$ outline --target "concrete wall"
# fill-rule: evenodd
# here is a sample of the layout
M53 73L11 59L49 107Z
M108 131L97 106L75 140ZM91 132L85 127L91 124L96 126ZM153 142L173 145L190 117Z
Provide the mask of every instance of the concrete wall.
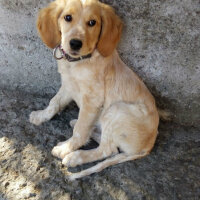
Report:
M179 122L186 125L200 125L200 83L199 79L200 75L200 5L199 0L112 0L106 0L105 2L113 6L116 10L123 20L125 25L122 39L119 46L119 50L123 60L139 74L156 98L158 103L161 107L168 108L173 112L175 121ZM37 35L35 24L36 15L39 9L47 4L51 0L0 0L0 87L4 88L24 90L28 92L42 94L54 94L60 85L60 81L55 62L50 51L44 46Z

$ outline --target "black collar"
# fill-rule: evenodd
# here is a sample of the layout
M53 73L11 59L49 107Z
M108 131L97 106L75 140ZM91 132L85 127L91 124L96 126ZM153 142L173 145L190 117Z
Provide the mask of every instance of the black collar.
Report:
M79 58L74 58L70 56L65 52L61 46L62 45L58 45L54 48L53 53L53 55L56 60L59 60L63 58L67 59L69 62L74 62L89 58L91 58L92 54L91 53L83 56L77 57ZM56 54L56 53L59 48L60 54L61 52L61 57L57 57Z

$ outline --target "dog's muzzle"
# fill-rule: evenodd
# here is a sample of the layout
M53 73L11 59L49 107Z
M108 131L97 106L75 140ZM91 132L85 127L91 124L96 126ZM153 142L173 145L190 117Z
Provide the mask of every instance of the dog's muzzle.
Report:
M60 44L56 46L53 51L53 55L56 60L58 60L65 59L69 61L67 62L74 62L89 58L91 58L92 54L91 53L83 56L77 57L79 58L74 58L67 54L61 46ZM57 57L57 53L58 49L61 55L60 57Z

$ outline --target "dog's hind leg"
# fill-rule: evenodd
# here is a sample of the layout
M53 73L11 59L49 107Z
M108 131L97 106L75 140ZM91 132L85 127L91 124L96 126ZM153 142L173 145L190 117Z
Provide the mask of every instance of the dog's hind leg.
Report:
M101 130L99 125L95 125L93 128L91 136L92 139L99 144L100 144L101 136ZM77 121L77 119L74 119L70 121L70 125L73 129Z
M141 158L147 155L147 153L135 155L128 155L125 153L120 153L116 155L103 161L92 167L77 173L74 173L69 176L69 179L73 181L73 180L81 178L85 176L87 176L94 173L99 172L108 167L112 165L118 164L124 162Z
M99 163L93 167L71 175L70 178L72 180L83 177L102 170L112 165L123 162L140 158L146 156L151 150L153 146L157 132L154 133L150 128L151 122L151 118L149 121L149 117L148 112L146 115L146 107L142 104L127 104L122 102L118 102L110 107L104 114L101 119L102 131L101 142L99 147L95 150L86 151L78 152L70 155L63 160L63 163L69 166L74 166L88 162L90 162L105 158L109 156L113 153L117 153L117 146L123 153L118 154Z
M62 164L66 165L68 167L75 167L82 164L92 162L94 161L103 159L113 154L116 154L117 152L117 148L114 150L109 148L105 146L100 146L95 149L89 150L78 150L71 153L65 156L63 160L62 159Z
M97 149L87 150L79 150L72 152L64 157L62 162L63 164L68 166L69 167L74 167L78 165L95 161L106 158L107 157L113 154L119 153L118 152L117 146L113 143L112 138L112 134L110 134L110 128L105 127L107 128L103 129L102 128L102 132L101 136L98 132L95 132L94 137L98 137L96 139L99 143L99 139L100 141L101 139L99 147L95 148ZM98 133L99 135L99 136L97 135ZM100 135L101 138L99 138Z
M93 140L99 144L100 144L101 138L101 132L98 132L100 131L95 128L92 133L91 137Z

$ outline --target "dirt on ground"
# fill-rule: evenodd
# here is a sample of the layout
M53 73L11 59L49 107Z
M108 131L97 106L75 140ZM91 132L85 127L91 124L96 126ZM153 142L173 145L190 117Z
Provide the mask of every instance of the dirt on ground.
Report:
M79 171L95 164L94 163L74 168L67 169L66 167L62 166L61 161L51 155L51 149L59 142L68 139L72 134L72 130L68 124L71 119L77 118L78 109L73 103L69 106L60 114L55 116L52 120L37 127L29 123L29 115L31 111L45 108L48 104L50 97L41 96L14 91L8 91L4 90L0 92L0 200L19 200L23 199L38 200L139 200L153 199L164 200L200 200L200 131L196 128L179 126L178 124L161 122L159 129L159 134L154 148L150 155L141 159L120 164L107 168L101 172L72 182L68 181L68 174L71 172ZM92 142L85 148L92 148L97 145Z

